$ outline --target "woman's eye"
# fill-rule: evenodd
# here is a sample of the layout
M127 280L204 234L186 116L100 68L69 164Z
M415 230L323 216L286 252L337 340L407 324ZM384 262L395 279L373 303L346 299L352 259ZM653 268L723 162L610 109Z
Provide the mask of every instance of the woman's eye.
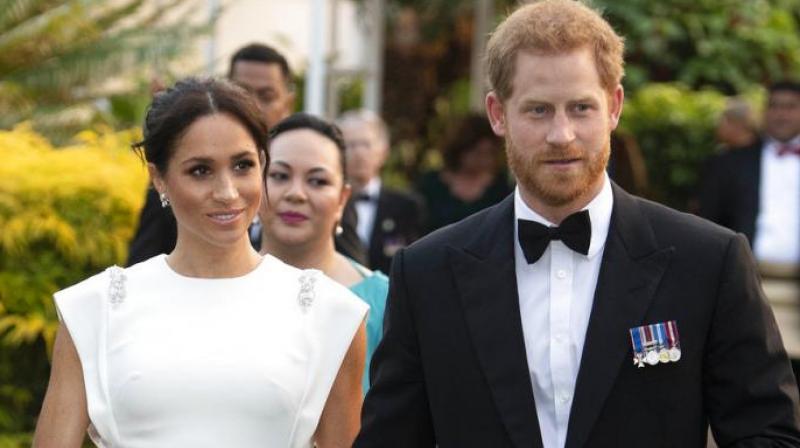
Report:
M271 172L267 174L269 178L274 181L280 181L287 180L289 176L285 173L279 172Z
M238 171L245 171L255 167L255 162L251 160L241 160L237 162L236 163L234 169Z
M191 175L197 177L201 177L209 174L211 171L209 167L204 165L200 165L190 168L189 173Z
M319 178L311 178L310 180L309 178L309 183L313 186L317 187L329 185L330 183L327 179Z

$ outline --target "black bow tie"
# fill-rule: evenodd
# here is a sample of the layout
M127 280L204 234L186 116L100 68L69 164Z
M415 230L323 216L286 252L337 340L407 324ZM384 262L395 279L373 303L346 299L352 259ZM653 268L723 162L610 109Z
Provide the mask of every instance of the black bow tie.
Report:
M588 210L584 210L573 214L564 219L559 227L549 227L534 221L518 219L518 231L519 241L526 259L529 264L536 262L542 255L552 240L560 240L568 247L574 251L584 255L588 254L591 238L591 224Z
M372 196L366 193L360 193L355 196L356 203L357 202L372 202L375 198Z

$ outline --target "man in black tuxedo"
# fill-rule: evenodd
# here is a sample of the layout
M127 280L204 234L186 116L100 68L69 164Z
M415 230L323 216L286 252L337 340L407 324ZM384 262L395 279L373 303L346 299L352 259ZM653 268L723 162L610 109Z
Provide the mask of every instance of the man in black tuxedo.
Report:
M241 48L231 57L228 76L230 80L247 90L255 97L264 115L264 120L269 128L290 115L294 108L295 97L291 70L285 57L272 47L254 43ZM138 263L158 254L171 252L175 245L177 233L175 220L170 210L163 206L156 191L152 188L148 190L137 231L129 247L128 266ZM355 232L356 218L355 211L351 208L346 208L342 224L344 232L335 238L337 250L361 262L366 259L365 251ZM255 222L249 230L251 242L258 249L262 238L260 222Z
M574 0L550 0L524 5L500 24L487 45L487 60L491 89L485 103L494 131L505 138L510 167L519 182L515 193L497 205L427 237L398 252L392 266L384 336L371 364L372 386L366 397L357 447L613 447L624 446L705 447L709 425L720 447L800 446L800 414L794 378L773 317L765 301L745 238L708 222L630 195L609 181L605 169L610 152L610 133L617 125L622 109L623 42L597 12Z
M347 178L353 189L350 205L354 208L358 216L357 233L368 254L368 267L388 273L393 255L401 248L406 246L422 235L424 216L421 200L414 195L384 186L379 175L389 153L389 137L386 125L378 115L368 110L355 110L344 113L337 121L343 133L346 145Z
M703 177L700 190L700 215L721 225L746 235L758 260L779 263L800 263L800 82L784 81L771 85L763 119L764 131L763 140L749 147L729 150L709 162L707 171Z

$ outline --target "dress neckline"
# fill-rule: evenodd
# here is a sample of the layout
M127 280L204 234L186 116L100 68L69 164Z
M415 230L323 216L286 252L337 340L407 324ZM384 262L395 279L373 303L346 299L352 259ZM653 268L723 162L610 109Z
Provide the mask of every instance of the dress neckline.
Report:
M241 275L229 277L198 277L185 275L178 272L171 266L169 264L167 260L167 254L161 254L159 257L159 261L171 276L182 280L189 281L207 282L239 280L247 278L252 276L259 271L267 264L268 260L271 256L267 255L263 255L257 264L249 271Z

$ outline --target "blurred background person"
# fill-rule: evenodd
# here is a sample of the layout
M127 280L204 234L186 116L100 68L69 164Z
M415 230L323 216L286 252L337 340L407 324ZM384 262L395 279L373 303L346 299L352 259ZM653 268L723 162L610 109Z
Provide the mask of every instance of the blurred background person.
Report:
M800 267L800 82L793 80L785 80L769 86L766 106L763 116L763 135L751 146L724 152L713 157L706 166L699 190L699 215L747 236L757 261L761 264L762 275L766 277L787 270L793 274L795 284ZM796 357L791 360L793 369L800 386L800 360Z
M295 99L293 77L290 67L285 57L272 47L257 43L252 43L238 50L231 58L228 75L229 79L252 94L258 102L267 125L270 128L293 112Z
M751 106L745 101L740 98L733 97L727 100L725 108L721 114L715 130L715 136L720 145L722 150L742 148L746 148L756 144L759 140L759 127Z
M441 146L443 165L441 170L424 173L416 184L416 189L424 199L428 210L426 230L431 231L458 221L500 201L511 193L512 189L505 169L502 140L494 134L487 118L479 114L472 114L463 118L450 130Z
M700 215L719 224L746 235L759 262L794 264L800 263L800 83L793 81L785 81L770 85L763 120L764 132L763 139L750 147L724 153L711 162L702 180L699 197L700 203Z
M237 50L230 59L228 74L229 79L252 94L260 107L263 119L269 128L292 113L295 99L293 77L291 70L286 58L279 52L273 48L264 44L252 43ZM175 218L169 210L162 208L157 194L154 189L150 188L140 215L139 224L135 235L130 244L127 265L132 265L158 254L170 252L175 247L176 235ZM362 261L367 257L355 232L355 212L348 209L343 227L345 231L337 237L337 247L355 259ZM251 242L256 249L260 249L261 226L257 218L248 231Z
M61 322L54 350L52 374L34 439L34 447L81 448L87 428L98 446L350 446L358 430L365 345L364 319L368 308L344 287L322 275L301 271L270 256L260 256L248 241L247 230L260 205L263 189L262 167L266 162L267 131L254 100L242 89L224 81L188 79L156 96L147 113L141 147L161 203L173 209L177 224L177 245L168 255L160 254L126 269L114 267L54 295Z
M361 109L346 112L336 121L343 133L346 146L346 160L348 180L352 186L353 194L351 199L358 216L357 233L368 254L368 266L372 269L388 272L393 254L422 236L423 230L424 209L420 199L411 194L387 187L383 184L380 174L390 152L389 134L385 123L378 115L370 111Z
M389 279L380 272L371 270L335 250L334 233L341 231L340 224L345 206L351 194L351 188L345 181L345 145L340 130L326 121L304 113L298 113L287 118L272 128L269 148L270 160L266 176L266 198L259 213L264 224L262 253L275 256L287 263L303 269L317 269L347 287L365 302L370 308L366 326L367 336L367 356L366 371L363 378L363 390L365 394L369 386L368 368L370 359L383 333L382 324Z

